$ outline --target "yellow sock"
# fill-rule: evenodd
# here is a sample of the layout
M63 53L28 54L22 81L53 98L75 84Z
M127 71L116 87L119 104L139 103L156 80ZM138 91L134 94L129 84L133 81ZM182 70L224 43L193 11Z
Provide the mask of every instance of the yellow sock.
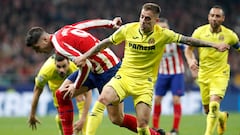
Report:
M81 102L77 102L78 113L79 119L80 119L82 115L82 111L84 107L85 103L85 101L79 101ZM86 121L83 126L81 133L81 135L86 135L86 131L87 119L89 118L86 118Z
M59 133L61 135L63 135L63 133L61 121L58 114L55 116L55 119Z
M225 112L223 112L219 111L219 120L223 120L224 118Z
M214 101L212 102L210 102L209 107L209 112L207 116L207 125L205 133L205 135L213 135L215 129L218 122L219 114L219 106L220 106L218 102Z
M149 127L148 126L144 128L141 128L137 127L138 135L150 135Z
M106 106L98 101L95 102L97 103L95 103L91 113L88 117L88 119L86 131L87 135L95 135L97 130L97 129L101 123L102 121L103 116L105 108L106 108Z
M81 102L77 102L78 114L79 118L81 118L83 108L84 108L85 101L79 101Z

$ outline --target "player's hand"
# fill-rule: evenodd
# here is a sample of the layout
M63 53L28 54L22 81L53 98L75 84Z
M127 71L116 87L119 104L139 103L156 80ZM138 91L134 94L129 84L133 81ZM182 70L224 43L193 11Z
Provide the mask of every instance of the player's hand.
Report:
M112 22L113 28L116 29L117 29L122 25L122 21L121 17L115 17Z
M213 46L218 50L218 51L223 52L230 49L230 46L228 44L222 43L220 43Z
M78 56L78 58L77 56L73 62L79 67L82 67L86 65L86 61L87 59L81 56Z
M30 116L28 121L30 129L31 127L32 129L33 130L37 130L37 124L41 124L39 120L34 116Z
M74 86L74 84L70 84L66 86L63 90L63 91L67 91L66 92L63 97L63 99L66 99L67 97L72 98L75 96L76 90Z
M74 131L77 135L82 129L85 121L81 120L79 120L75 122L74 125Z
M191 59L193 60L188 61L188 64L191 71L192 75L193 78L197 78L199 68L198 63L196 59Z

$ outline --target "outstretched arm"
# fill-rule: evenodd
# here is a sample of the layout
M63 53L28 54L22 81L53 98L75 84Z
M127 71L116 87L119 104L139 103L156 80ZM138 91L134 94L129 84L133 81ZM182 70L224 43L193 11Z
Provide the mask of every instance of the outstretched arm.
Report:
M193 38L192 37L182 36L180 40L180 43L183 43L191 46L198 47L212 47L217 49L217 50L222 52L229 49L231 47L227 44L221 43L218 44L205 41Z
M43 90L43 89L36 86L34 86L34 92L32 101L31 110L28 122L30 127L33 129L31 130L36 130L37 128L37 123L40 124L40 122L36 117L36 111L39 99L40 96Z
M73 27L87 31L92 29L99 28L110 28L117 29L121 26L122 22L121 17L115 17L113 20L99 19L88 20L80 22L78 22L74 24L70 25Z
M93 55L110 46L111 44L112 46L112 43L109 38L107 38L103 40L97 44L97 45L93 47L88 51L82 55L77 57L76 58L74 61L74 62L77 66L81 66L80 67L85 65L86 63L87 58L88 58Z

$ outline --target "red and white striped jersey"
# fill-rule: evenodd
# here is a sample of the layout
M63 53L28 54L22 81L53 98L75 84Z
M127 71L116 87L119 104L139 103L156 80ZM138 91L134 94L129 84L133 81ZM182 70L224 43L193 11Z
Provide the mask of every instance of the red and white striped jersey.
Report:
M159 72L159 74L171 75L175 74L179 74L184 72L184 64L182 55L183 49L186 47L183 45L178 45L175 43L171 43L173 44L167 44L165 50L164 49L164 54L160 63Z
M99 42L99 40L92 35L85 31L93 28L104 27L112 27L112 21L106 20L102 20L98 19L96 20L90 20L76 23L71 25L67 25L62 28L56 32L51 36L51 40L57 53L67 57L71 60L73 60L78 56L82 55ZM100 74L116 65L119 61L120 60L111 50L107 48L93 56L89 58L90 61L92 65L92 71L95 73Z

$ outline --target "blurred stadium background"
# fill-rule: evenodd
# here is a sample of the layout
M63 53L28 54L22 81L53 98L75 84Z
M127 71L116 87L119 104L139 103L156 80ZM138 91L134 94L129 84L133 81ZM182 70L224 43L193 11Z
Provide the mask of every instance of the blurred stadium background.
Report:
M64 25L87 19L104 18L111 19L117 16L121 16L124 23L138 21L140 9L142 4L149 1L145 0L90 0L0 0L0 49L0 117L25 116L29 114L33 88L34 84L34 77L38 71L42 63L46 60L47 56L33 52L30 48L25 47L24 42L24 36L28 29L33 26L42 26L50 32L53 32ZM188 0L152 0L151 2L159 3L162 9L161 16L167 18L169 21L171 29L183 34L190 36L194 29L200 25L207 23L207 15L210 8L213 4L218 4L224 7L226 14L225 25L233 30L240 36L240 0L202 0L198 1ZM231 49L229 57L229 62L231 65L231 78L226 96L222 104L221 108L225 110L237 113L240 112L240 55L236 51ZM189 70L186 67L186 95L182 98L183 102L183 113L187 115L192 114L197 114L202 112L198 86L191 77ZM50 115L56 113L51 100L51 95L47 87L39 103L38 114L42 116ZM90 32L101 39L110 35L114 31L107 29L97 29ZM171 94L168 94L164 101L163 114L172 114L171 105ZM130 98L126 99L125 112L133 112L132 103ZM123 45L112 48L117 55L122 59L123 53ZM95 91L94 100L98 97Z

